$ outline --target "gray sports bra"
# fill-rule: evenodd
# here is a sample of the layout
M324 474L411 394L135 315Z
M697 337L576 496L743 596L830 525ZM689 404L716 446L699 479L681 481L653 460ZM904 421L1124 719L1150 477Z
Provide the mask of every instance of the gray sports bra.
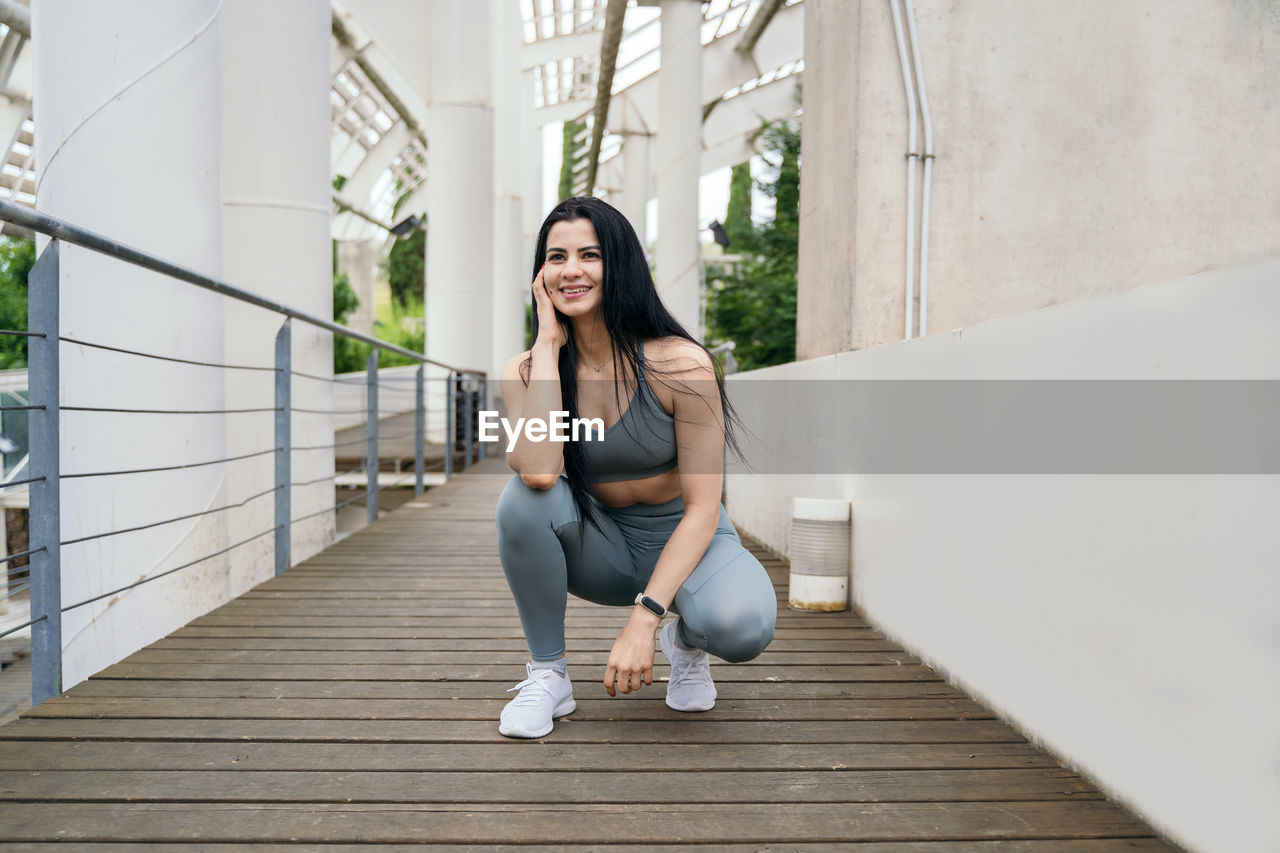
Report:
M603 440L579 441L591 483L603 483L642 479L670 471L677 466L677 447L673 417L665 411L644 377L643 348L641 348L638 387L626 409L615 424L604 430Z

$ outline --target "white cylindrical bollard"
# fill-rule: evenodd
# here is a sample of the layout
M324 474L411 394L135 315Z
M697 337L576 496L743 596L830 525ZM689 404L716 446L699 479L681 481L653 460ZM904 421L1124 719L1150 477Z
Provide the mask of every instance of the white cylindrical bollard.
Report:
M791 563L788 600L790 608L805 610L836 611L847 609L847 603L851 550L851 504L844 500L794 498L793 503L790 558Z

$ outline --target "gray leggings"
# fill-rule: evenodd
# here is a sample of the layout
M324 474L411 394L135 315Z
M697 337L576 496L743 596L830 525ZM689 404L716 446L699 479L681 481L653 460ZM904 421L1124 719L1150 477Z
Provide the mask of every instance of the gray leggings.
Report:
M645 587L662 550L684 513L681 497L659 505L641 504L615 509L596 502L601 530L588 523L582 530L567 482L562 477L551 490L532 490L516 475L506 486L498 502L496 516L501 561L518 610L532 658L536 661L554 660L565 654L565 621L567 593L602 605L629 606ZM676 595L671 609L680 615L681 640L732 663L753 659L772 641L777 613L776 595L765 569L743 546L722 505L718 526L702 559Z

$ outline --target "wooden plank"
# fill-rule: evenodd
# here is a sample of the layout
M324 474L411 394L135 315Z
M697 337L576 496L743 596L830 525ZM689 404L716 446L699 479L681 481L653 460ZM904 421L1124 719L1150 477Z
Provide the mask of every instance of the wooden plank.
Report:
M977 770L852 771L690 771L682 768L680 772L615 770L581 773L545 769L527 772L293 771L124 771L0 771L0 801L24 800L216 803L256 802L268 790L272 802L355 803L549 803L582 805L592 803L675 804L931 802L1097 800L1102 796L1078 776L1061 768Z
M953 853L961 848L968 853L1148 853L1178 849L1156 838L1084 839L1055 838L1047 840L994 840L957 842L951 841L879 842L841 841L827 844L819 842L768 846L768 850L790 853L829 853L852 850L858 853ZM140 853L185 853L190 847L180 845L113 843L34 843L9 844L5 849L14 853ZM640 845L596 843L582 845L568 844L544 845L522 843L518 851L553 851L557 853L594 853L603 849L613 853L669 853L689 850L689 845L646 844ZM299 846L288 844L200 843L199 853L297 853ZM435 853L514 853L511 845L466 845L432 844L430 848ZM759 844L714 844L714 853L760 853ZM369 853L369 845L324 844L323 853ZM416 844L380 844L378 853L421 853L423 846Z
M49 700L24 713L23 718L130 719L173 718L200 719L394 720L496 720L509 698L496 691L492 699L238 699L232 702L221 699L195 698L132 698L66 697ZM993 713L969 699L870 699L855 701L843 699L770 700L756 698L744 700L718 699L715 707L705 715L719 721L758 720L926 720L996 719ZM573 721L612 720L678 720L689 715L671 709L664 703L665 685L655 684L625 697L609 698L600 684L590 691L579 689Z
M796 803L780 809L762 809L755 804L615 805L580 804L573 806L502 803L490 807L383 803L366 805L319 803L298 804L108 803L6 803L0 806L0 822L5 840L21 841L57 838L70 841L112 838L127 840L175 840L199 837L202 842L288 840L297 843L563 843L598 844L602 838L642 842L763 843L921 840L1038 839L1061 837L1150 837L1150 830L1103 800L1061 802L915 803L844 804L834 809L824 804Z
M486 629L493 631L520 631L520 623L514 615L506 616L458 615L457 611L451 611L449 615L319 615L263 614L229 613L219 610L191 621L190 626L221 626L270 627L281 626L304 627L394 627L423 628L436 627ZM611 629L616 634L626 622L617 614L578 616L575 620L575 628L591 627ZM813 623L801 620L793 625L780 617L777 632L783 635L793 627L824 627L838 624L826 621Z
M410 741L440 743L501 742L495 721L313 720L304 726L295 721L259 720L104 719L74 720L22 718L0 728L0 740L70 739L93 740L273 741L284 742L387 742ZM608 742L650 745L656 743L1020 743L1025 740L1004 723L995 720L929 721L718 721L703 715L687 714L677 721L559 721L550 737L556 743L593 743Z
M480 640L506 638L523 640L523 633L517 624L506 630L482 627L469 628L429 625L400 627L376 625L348 627L326 625L306 626L203 626L189 625L169 634L172 638L206 637L389 638L410 638L460 640ZM827 628L788 628L775 636L774 644L784 641L798 643L808 640L832 640L868 638L884 638L879 633L869 629L831 627ZM566 625L567 640L606 639L611 643L620 630L617 625L593 627L579 625L572 621Z
M198 637L171 635L150 645L149 650L203 650L226 649L240 650L393 651L505 652L510 651L527 652L527 647L523 637L463 639L459 638L409 638L395 639L360 637L343 638L273 637ZM821 652L901 652L900 647L883 639L840 639L806 640L775 639L766 650L767 654ZM610 650L614 637L605 636L572 643L572 653L592 651L606 652Z
M73 687L65 694L66 698L104 697L241 699L248 698L421 699L471 699L504 696L505 686L499 683L474 681L424 682L370 681L365 682L237 680L223 681L119 679L92 678ZM716 687L720 699L886 699L967 698L961 691L943 682L723 682ZM578 667L571 667L570 672L575 681L575 692L581 697L587 697L586 690L599 689L594 682L586 680Z
M337 665L218 663L192 664L161 663L147 664L118 663L105 669L96 677L107 678L243 679L248 678L275 680L350 680L432 681L473 680L512 682L512 665L437 665L427 666L363 664ZM792 681L931 681L942 680L935 672L923 666L791 665L787 666L712 664L713 677L717 682L770 680L779 682ZM655 668L655 674L664 675L670 668L660 662Z
M1058 767L1051 758L1029 743L896 744L790 743L653 745L643 751L624 743L564 743L552 739L527 743L509 739L496 743L456 743L443 750L436 744L408 743L199 743L156 741L0 741L0 770L293 770L356 771L377 768L381 770L443 771L480 767L496 770L539 771L551 767L563 771L598 770L601 766L645 770L670 770L674 765L688 771L981 769Z
M176 649L147 647L124 658L120 663L141 665L170 663L188 665L214 664L273 665L315 665L452 666L505 665L519 669L530 659L527 651L443 651L387 650L383 651L328 649L285 650L273 649ZM867 665L896 666L917 664L917 660L904 652L766 652L755 659L737 664L727 664L717 661L717 666L731 666L756 668L825 665ZM587 667L605 667L609 651L575 651L573 663ZM655 655L655 664L662 665L666 659L659 650Z

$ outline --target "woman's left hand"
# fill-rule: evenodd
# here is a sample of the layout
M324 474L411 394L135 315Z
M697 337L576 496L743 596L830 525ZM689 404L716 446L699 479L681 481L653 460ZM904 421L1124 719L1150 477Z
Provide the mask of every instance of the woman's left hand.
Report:
M615 697L617 692L625 694L653 683L654 636L658 618L637 607L628 622L616 639L609 654L603 686L610 697Z

